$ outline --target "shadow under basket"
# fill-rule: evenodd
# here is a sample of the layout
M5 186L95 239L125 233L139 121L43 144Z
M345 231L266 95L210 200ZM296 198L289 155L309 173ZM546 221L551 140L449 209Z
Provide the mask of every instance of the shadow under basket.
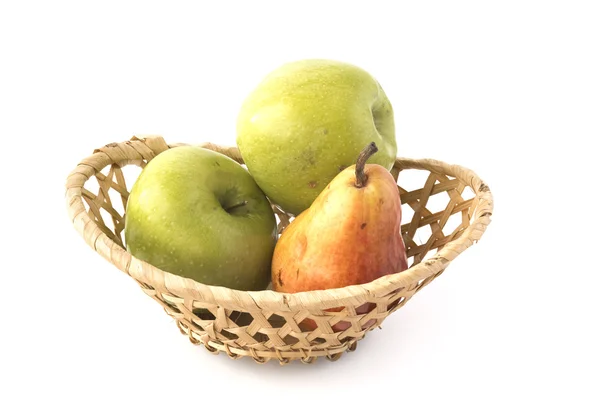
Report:
M247 292L207 285L168 273L134 257L125 250L123 233L126 202L135 178L123 172L126 166L133 165L143 168L157 154L182 144L168 145L162 137L150 136L143 138L133 137L130 141L106 145L81 161L68 177L66 185L66 199L69 215L75 228L95 251L135 280L146 294L156 300L177 323L180 330L193 344L201 344L212 353L224 352L231 358L249 356L261 364L275 358L283 365L295 359L309 364L321 356L336 361L346 351L353 351L366 333L380 326L384 319L403 306L412 296L442 273L452 260L481 238L491 219L493 208L492 194L487 186L472 170L434 160L397 158L391 173L397 180L403 215L402 235L405 241L410 268L400 273L386 276L366 284L335 289L289 294L278 293L270 290ZM237 148L206 143L199 146L225 154L239 163L243 161ZM281 233L294 217L273 206ZM301 322L307 319L314 321L309 327Z

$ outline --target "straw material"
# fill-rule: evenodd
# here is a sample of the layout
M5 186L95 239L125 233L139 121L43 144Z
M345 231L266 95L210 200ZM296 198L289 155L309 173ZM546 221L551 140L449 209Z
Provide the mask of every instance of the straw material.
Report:
M143 138L133 137L130 141L106 145L81 161L68 177L66 185L66 200L71 221L89 246L114 265L137 281L144 292L155 300L176 320L180 330L193 344L202 344L212 353L224 352L232 358L248 356L261 363L274 359L283 364L295 359L309 364L319 357L336 360L346 351L352 351L368 331L380 326L383 320L404 305L411 297L443 272L452 260L481 238L491 220L493 201L489 187L471 170L435 160L398 158L391 172L401 182L404 175L417 170L427 171L429 175L421 189L408 191L398 186L403 207L409 206L414 212L412 218L403 217L402 231L411 267L400 273L383 277L366 284L334 289L288 294L278 293L270 290L247 292L206 285L168 273L134 257L125 250L123 232L125 207L132 182L127 182L121 169L128 164L142 167L159 153L183 144L168 145L162 137L150 136ZM206 143L200 146L225 154L239 163L244 163L237 148ZM442 211L430 212L427 207L430 197L446 193L447 205ZM293 217L273 205L279 220L279 233L285 228ZM416 231L429 225L430 237L415 239ZM444 229L453 215L459 216L460 223L452 230ZM335 332L331 327L344 320L350 325L345 331ZM367 302L373 305L367 313L357 314L356 309ZM301 322L308 318L316 322L316 329L310 330ZM97 180L97 194L85 187ZM465 188L472 188L473 198L466 198ZM342 307L341 312L325 310ZM198 309L206 309L211 313L199 313Z

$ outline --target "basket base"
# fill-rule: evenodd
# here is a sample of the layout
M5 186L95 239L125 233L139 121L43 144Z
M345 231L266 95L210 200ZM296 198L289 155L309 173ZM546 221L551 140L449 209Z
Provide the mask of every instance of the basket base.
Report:
M202 345L212 354L217 355L223 352L231 359L238 359L242 357L252 357L256 363L263 364L271 360L278 360L281 365L285 365L295 360L298 360L305 364L309 364L313 363L319 358L325 358L330 361L337 361L346 352L352 352L356 350L358 341L365 337L354 339L345 343L341 346L330 348L314 350L299 349L282 351L276 350L272 351L256 350L252 348L242 348L231 346L228 343L216 342L210 339L207 334L202 335L191 329L183 321L177 321L177 325L181 333L189 338L190 342L195 345Z

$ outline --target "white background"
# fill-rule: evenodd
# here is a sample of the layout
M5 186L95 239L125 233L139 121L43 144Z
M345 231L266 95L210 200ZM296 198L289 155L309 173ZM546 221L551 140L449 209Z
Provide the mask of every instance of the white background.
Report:
M595 1L474 1L366 2L305 0L301 2L127 2L51 2L7 1L0 4L0 116L2 237L0 241L0 399L34 398L163 398L359 398L430 399L547 398L598 399L599 343L598 179L597 138L600 131L600 11ZM480 242L457 258L445 273L384 322L383 327L359 343L358 350L333 363L321 360L314 365L257 365L251 360L233 361L191 345L166 314L127 277L86 246L68 221L63 195L65 178L78 161L106 143L126 140L135 134L161 134L170 142L235 144L235 120L242 100L266 73L287 61L313 57L332 58L357 64L372 73L381 82L395 109L399 156L435 158L473 168L490 186L495 200L494 220Z

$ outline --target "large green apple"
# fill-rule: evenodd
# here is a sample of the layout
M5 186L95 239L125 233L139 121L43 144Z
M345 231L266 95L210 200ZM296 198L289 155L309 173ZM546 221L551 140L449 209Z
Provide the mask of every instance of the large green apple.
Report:
M355 65L329 60L310 59L285 64L269 74L247 98L243 104L237 120L237 144L250 172L260 187L271 200L290 213L297 214L309 207L315 198L339 172L356 163L357 156L368 143L375 142L380 151L368 161L391 169L396 157L395 127L392 107L380 84L368 73Z
M242 290L264 290L269 283L271 260L276 240L276 221L271 207L266 197L246 170L233 160L219 153L198 147L186 146L170 149L160 154L148 163L133 186L127 203L125 222L125 237L128 250L136 257L170 273L193 279L202 283Z

